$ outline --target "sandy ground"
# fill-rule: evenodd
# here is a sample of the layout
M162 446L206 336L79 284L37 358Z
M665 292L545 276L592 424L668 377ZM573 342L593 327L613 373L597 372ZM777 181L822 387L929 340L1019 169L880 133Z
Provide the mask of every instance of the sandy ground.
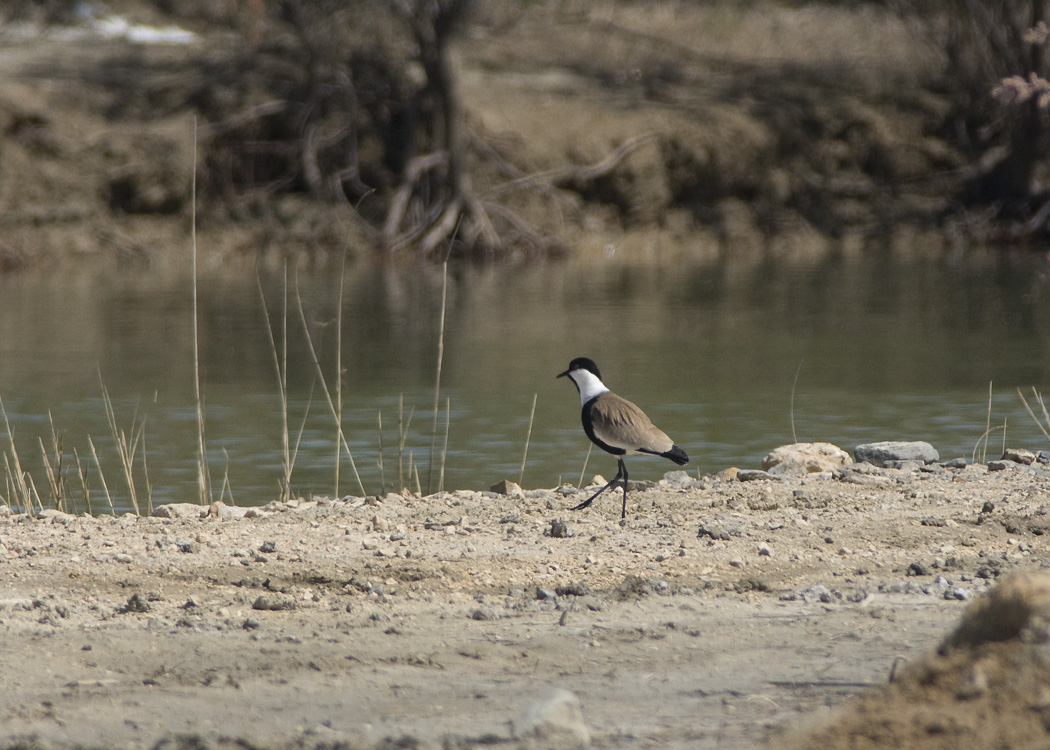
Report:
M896 669L937 645L968 604L1007 570L1037 568L1046 558L1050 471L1036 464L990 472L983 466L912 471L851 469L839 474L773 481L669 475L658 486L633 490L626 523L619 523L619 496L601 498L587 511L572 513L573 490L496 493L456 492L424 497L317 499L250 511L221 508L201 519L198 508L179 507L191 517L165 518L6 515L0 519L1 747L487 747L513 742L511 722L557 687L577 695L591 746L607 748L750 748L826 726L840 706L876 692ZM548 737L539 747L580 746Z

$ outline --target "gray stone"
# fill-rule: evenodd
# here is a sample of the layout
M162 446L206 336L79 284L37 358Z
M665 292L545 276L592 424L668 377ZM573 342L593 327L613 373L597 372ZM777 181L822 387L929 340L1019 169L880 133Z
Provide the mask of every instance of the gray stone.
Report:
M848 453L835 445L824 442L812 442L808 443L797 443L778 447L763 458L762 468L771 474L781 476L803 476L810 473L831 472L854 463Z
M574 532L570 526L561 518L552 519L548 533L552 538L568 538L574 536Z
M926 564L920 561L917 561L910 564L906 575L913 576L927 576L931 575L931 570Z
M939 455L935 448L927 442L921 441L886 441L859 445L854 448L854 459L858 462L868 462L875 466L885 467L895 465L889 462L918 461L929 463L939 461Z
M583 750L590 746L590 733L584 722L579 700L573 693L563 689L556 689L546 697L530 706L512 723L512 734L515 738L529 743L536 742L541 748Z
M132 595L124 606L118 611L122 613L148 613L151 609L145 597L137 593Z
M479 621L491 621L499 619L499 614L491 607L484 606L474 609L471 613L471 619Z
M698 532L698 537L709 537L714 540L730 540L730 533L726 528L719 524L715 523L700 525Z
M892 469L905 473L913 473L918 471L926 465L923 462L915 460L889 460L885 462L885 468Z
M1013 461L1003 459L1005 460L997 460L989 461L987 467L989 472L1003 471L1009 469L1018 467L1021 465Z
M687 471L681 470L674 470L664 474L663 481L669 484L679 486L688 486L695 480Z
M591 588L586 582L580 581L557 586L554 592L559 596L574 596L576 597L585 596L591 593Z

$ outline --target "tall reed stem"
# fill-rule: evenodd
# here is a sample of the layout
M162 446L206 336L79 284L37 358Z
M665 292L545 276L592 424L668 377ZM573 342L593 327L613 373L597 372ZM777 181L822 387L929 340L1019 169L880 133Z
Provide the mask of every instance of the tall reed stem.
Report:
M432 493L432 480L438 421L440 388L443 354L443 341L447 292L447 258L442 265L442 288L436 372L430 452L428 468L428 494Z
M344 246L340 270L339 298L337 307L336 326L336 381L335 385L336 397L336 418L338 426L342 424L343 410L342 382L344 373L342 358L342 326L345 280L346 250ZM338 439L341 428L337 430L335 446L335 456L334 497L340 497L341 446Z
M205 425L203 403L201 394L199 350L198 309L197 241L196 224L197 122L194 118L194 165L191 193L192 274L193 278L192 298L193 320L194 378L198 433L198 479L199 501L203 506L209 504L209 487L205 435Z
M282 477L280 482L281 500L286 502L291 496L291 479L294 467L294 458L291 451L289 425L289 412L287 374L287 323L288 313L287 267L285 263L283 281L283 307L280 352L276 344L261 280L257 274L257 288L262 306L277 377L281 402Z
M521 485L523 481L523 477L526 465L528 451L530 443L538 394L534 393L534 395L528 428L526 438L521 467L519 474L518 484Z
M386 486L384 460L383 425L382 424L382 412L380 409L377 413L378 451L378 466L380 474L381 492L386 493Z
M790 420L792 432L792 439L793 443L798 443L798 441L795 427L794 410L795 395L799 376L803 362L804 361L800 361L793 380L790 398Z
M398 476L399 490L406 489L408 486L405 482L403 470L403 459L407 438L414 412L414 406L410 408L408 416L406 421L404 414L403 392L399 397L398 422ZM411 453L410 456L410 463L408 475L410 482L412 477L411 464Z
M446 418L443 447L442 445L438 489L439 492L444 491L444 479L447 453L450 421L450 399L446 396L446 409L445 407Z

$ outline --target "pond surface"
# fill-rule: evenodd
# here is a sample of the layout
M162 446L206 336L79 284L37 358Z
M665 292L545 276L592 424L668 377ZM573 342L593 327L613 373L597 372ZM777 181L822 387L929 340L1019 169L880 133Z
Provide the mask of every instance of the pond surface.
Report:
M290 440L298 446L291 486L296 494L375 494L402 486L438 489L447 430L444 487L484 489L503 478L519 480L534 397L536 404L523 480L527 489L580 481L589 447L579 423L579 400L570 382L555 378L575 355L596 359L609 386L637 403L690 454L689 471L712 474L728 466L758 468L768 450L793 441L827 440L849 450L858 443L886 439L927 439L947 458L973 455L991 416L990 457L1007 444L1036 450L1050 447L1016 394L1050 386L1050 298L1046 258L977 253L953 262L945 257L903 258L877 253L807 262L701 263L652 267L619 261L448 269L435 459L430 462L442 292L442 268L347 267L342 297L343 428L357 474L343 452L335 487L336 431L324 387L335 402L339 274L289 276L287 315L281 276L260 280L278 352L286 320ZM132 505L107 417L102 385L111 398L115 422L129 440L141 432L134 469L139 504L197 500L197 443L191 278L161 280L140 272L116 276L16 275L0 278L0 391L20 461L46 505L51 505L41 446L60 467L77 510L86 506L75 458L85 474L93 512L109 511L104 482L117 511ZM282 403L275 359L257 279L202 276L199 285L200 367L212 494L240 504L263 504L279 497L282 472ZM656 479L676 466L659 459L638 457L627 462L633 479ZM7 454L0 494L13 501L11 444L0 420L0 450ZM596 450L590 457L585 476L615 474L615 460ZM295 285L326 382L319 381L300 316ZM61 445L52 447L52 423Z

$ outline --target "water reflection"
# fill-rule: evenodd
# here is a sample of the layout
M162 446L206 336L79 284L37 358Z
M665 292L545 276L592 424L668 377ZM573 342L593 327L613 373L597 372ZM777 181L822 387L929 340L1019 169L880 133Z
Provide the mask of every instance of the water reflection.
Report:
M449 271L438 446L444 442L445 398L450 404L445 486L483 488L504 477L518 478L533 395L538 401L524 483L534 487L579 480L588 445L579 427L576 393L554 378L574 356L592 356L613 388L641 404L697 460L687 468L710 473L730 465L755 467L770 448L792 440L828 440L847 448L866 439L927 438L946 456L970 455L986 424L989 380L994 383L992 424L1008 423L1008 443L1039 449L1046 444L1016 397L1015 388L1045 387L1050 366L1045 260L987 255L952 264L941 258L901 259L875 253L802 264L775 261L643 267L620 263L554 264L512 268L458 267ZM101 400L100 379L109 390L122 428L145 417L145 447L154 503L196 498L191 297L188 279L52 277L25 275L0 279L0 388L22 460L46 496L38 438L50 444L49 412L71 456L74 449L91 470L89 434L96 445L115 503L127 503ZM342 303L344 428L365 490L371 494L397 485L398 404L408 429L401 473L412 462L426 490L442 281L440 269L393 270L362 265L348 269ZM281 459L280 401L274 359L255 279L205 279L200 286L201 357L212 479L217 489L227 477L237 503L264 503L277 496ZM271 326L279 343L286 325L292 430L303 429L293 486L301 493L333 493L335 430L305 339L295 288L330 388L334 386L339 288L337 277L291 279L286 314L282 278L262 280ZM639 459L631 468L633 477L659 477L667 467ZM338 492L361 492L345 462ZM607 456L593 455L587 474L614 470ZM382 413L383 469L378 465Z

